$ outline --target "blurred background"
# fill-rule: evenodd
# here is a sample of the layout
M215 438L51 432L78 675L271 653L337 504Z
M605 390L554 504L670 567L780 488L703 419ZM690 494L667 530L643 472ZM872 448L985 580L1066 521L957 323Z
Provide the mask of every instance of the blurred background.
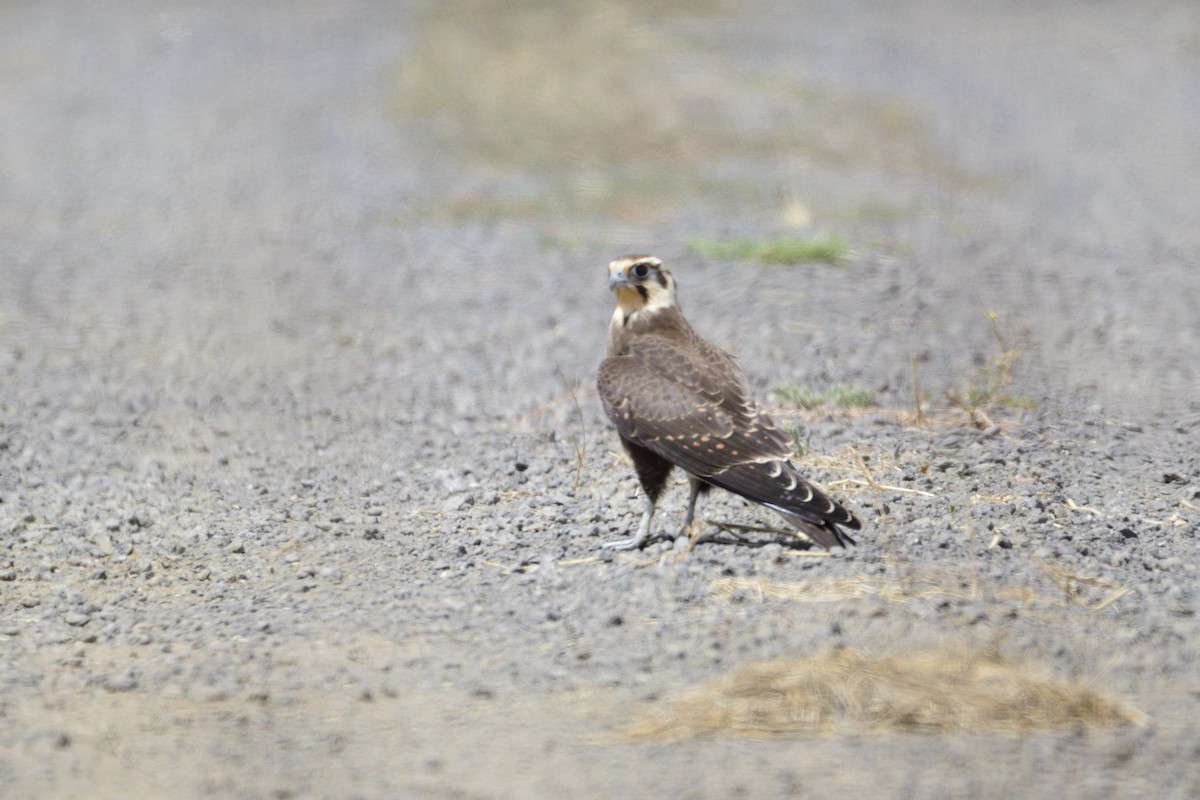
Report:
M589 387L608 313L603 264L624 251L651 251L676 265L687 309L701 330L746 353L759 380L864 385L886 406L912 404L914 374L933 399L993 364L999 343L1021 353L1011 395L1021 405L1137 416L1195 414L1200 380L1200 313L1196 313L1200 150L1200 8L1193 3L725 2L462 2L446 3L67 4L3 3L0 17L0 376L49 396L78 385L92 406L120 389L139 403L258 407L264 391L285 407L354 405L373 414L441 424L478 414L518 419L563 390L554 363L572 380ZM763 293L790 305L755 314ZM455 359L488 355L457 373Z

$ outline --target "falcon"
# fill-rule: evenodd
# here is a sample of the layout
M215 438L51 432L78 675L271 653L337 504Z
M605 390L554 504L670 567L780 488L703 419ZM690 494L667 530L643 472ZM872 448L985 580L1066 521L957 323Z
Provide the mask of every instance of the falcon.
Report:
M631 459L645 495L645 509L635 536L603 545L618 551L642 548L651 537L651 520L670 473L677 466L688 475L689 495L683 531L691 529L698 495L715 485L779 513L793 529L827 550L856 543L842 528L859 529L862 523L849 511L805 480L792 464L789 438L750 395L744 374L730 354L699 336L685 319L676 301L676 281L658 258L634 254L610 262L608 285L617 303L608 332L607 355L599 367L597 385L603 406Z

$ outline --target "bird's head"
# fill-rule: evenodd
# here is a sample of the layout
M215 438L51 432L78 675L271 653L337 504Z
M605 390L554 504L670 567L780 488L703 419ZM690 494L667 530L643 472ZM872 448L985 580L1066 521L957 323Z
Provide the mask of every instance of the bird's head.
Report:
M663 267L660 260L652 256L632 255L619 258L610 263L608 286L615 293L619 310L625 318L642 311L653 311L675 305L675 282L668 270Z

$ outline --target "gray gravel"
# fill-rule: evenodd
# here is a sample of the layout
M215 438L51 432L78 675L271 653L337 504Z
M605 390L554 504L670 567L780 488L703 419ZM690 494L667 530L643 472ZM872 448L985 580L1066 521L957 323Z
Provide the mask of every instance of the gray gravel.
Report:
M1200 314L1196 314L1200 151L1200 14L1193 3L962 4L930 1L905 4L763 3L649 26L672 43L671 63L684 75L741 66L892 103L911 112L954 177L814 158L781 164L717 152L710 167L753 188L741 195L707 194L644 219L439 213L464 194L543 186L544 175L509 176L454 157L395 111L395 79L420 37L420 14L385 3L169 6L8 3L0 7L0 778L4 797L746 797L882 794L899 797L1192 797L1200 795L1197 532L1200 528ZM843 382L875 389L879 410L791 412L808 430L807 470L864 518L860 548L825 558L773 542L611 554L597 547L635 525L641 498L591 389L610 310L604 264L625 250L652 251L672 263L692 323L735 353L757 387ZM754 660L845 645L876 652L999 641L1009 655L1110 691L1150 715L1146 727L1071 733L846 736L628 744L612 734L660 698ZM782 170L824 225L848 237L856 252L842 267L714 263L684 247L690 234L772 234ZM989 310L1022 348L1008 392L1033 408L992 408L993 428L977 431L937 399L995 358ZM864 578L901 585L933 574L948 593L803 602L715 588L715 581ZM713 497L701 508L707 520L769 521L733 498ZM927 425L912 425L914 359L929 399ZM667 498L659 525L683 512L678 488ZM856 451L883 489L866 486Z

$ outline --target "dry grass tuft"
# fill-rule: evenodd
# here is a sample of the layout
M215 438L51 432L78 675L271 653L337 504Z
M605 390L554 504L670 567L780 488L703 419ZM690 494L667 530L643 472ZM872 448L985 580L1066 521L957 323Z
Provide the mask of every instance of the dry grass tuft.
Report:
M990 648L972 654L951 648L878 657L845 648L803 658L783 658L747 665L669 700L623 732L628 738L666 740L722 735L765 736L845 730L1021 733L1045 730L1083 729L1145 723L1148 718L1141 712L1087 686L1046 677Z

